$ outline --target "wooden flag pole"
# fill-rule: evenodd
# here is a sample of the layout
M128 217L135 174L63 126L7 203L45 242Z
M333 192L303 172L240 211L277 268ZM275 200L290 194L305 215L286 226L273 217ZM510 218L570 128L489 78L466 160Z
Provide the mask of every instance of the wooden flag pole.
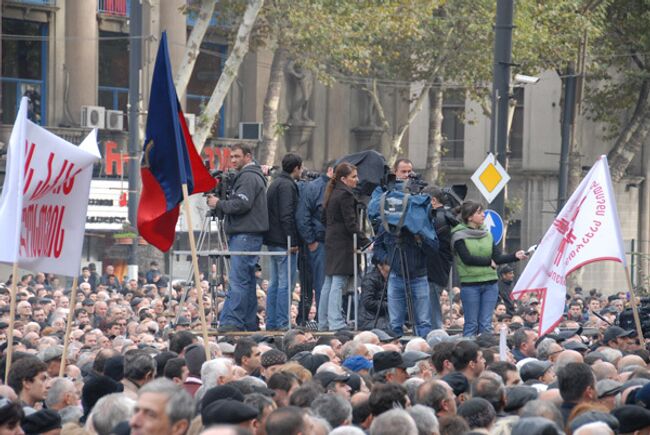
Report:
M17 282L18 279L17 274L18 267L17 266L17 262L14 261L12 271L12 281L10 291L10 315L7 339L7 351L6 355L5 378L5 384L7 384L12 361L13 347L13 335L16 312L16 304Z
M71 293L71 297L69 303L69 308L67 318L66 328L64 338L64 344L59 373L59 377L63 377L65 372L65 368L71 334L73 319L73 315L76 308L76 301L78 282L78 277L74 277L73 281Z
M197 290L197 294L202 331L206 361L211 360L209 345L209 341L207 325L203 300L203 290L201 286L197 255L189 204L189 197L187 184L183 182L182 187L184 210L186 217L190 245L195 286Z
M637 306L636 296L632 284L631 280L631 276L629 266L625 265L624 267L629 291L630 295L630 301L633 313L633 317L634 319L638 337L639 337L640 343L643 347L645 339L643 333Z

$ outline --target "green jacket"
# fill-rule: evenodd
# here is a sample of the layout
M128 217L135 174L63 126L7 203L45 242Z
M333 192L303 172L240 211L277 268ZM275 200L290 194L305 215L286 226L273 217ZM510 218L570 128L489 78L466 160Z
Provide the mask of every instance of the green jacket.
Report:
M484 266L467 265L462 260L454 248L454 254L456 261L457 269L461 283L480 283L498 280L497 271L488 265ZM489 265L493 254L494 245L492 236L490 231L485 231L485 234L479 238L472 236L460 237L464 242L467 249L472 256L483 257ZM463 231L473 231L466 225L462 223L452 228L452 240L457 240ZM474 233L478 232L474 229ZM481 230L486 230L482 227Z

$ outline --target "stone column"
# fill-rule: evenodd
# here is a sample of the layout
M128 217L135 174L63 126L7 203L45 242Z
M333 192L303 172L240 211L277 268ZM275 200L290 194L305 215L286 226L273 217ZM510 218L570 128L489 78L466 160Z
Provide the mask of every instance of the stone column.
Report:
M186 4L186 0L166 0L160 4L160 32L167 31L170 60L172 69L175 75L183 56L187 39L187 17L178 10Z
M65 55L65 71L67 75L69 84L67 105L75 125L80 124L81 105L96 105L98 92L98 35L97 2L85 0L66 0L66 6L65 23L67 43Z

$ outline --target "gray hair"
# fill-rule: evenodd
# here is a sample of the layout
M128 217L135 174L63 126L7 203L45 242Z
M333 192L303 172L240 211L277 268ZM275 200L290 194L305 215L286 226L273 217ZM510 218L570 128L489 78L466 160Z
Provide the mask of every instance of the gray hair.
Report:
M311 422L313 427L314 433L321 433L329 434L332 430L332 428L328 421L321 417L315 415L311 415L307 414L306 416ZM318 432L318 428L322 429L322 431Z
M557 342L551 338L545 338L541 340L536 349L537 351L537 355L538 359L543 360L548 360L549 355L551 346Z
M232 369L233 365L233 361L228 358L216 358L212 360L204 362L201 368L201 379L206 390L215 386L216 386L218 377L228 376Z
M424 345L428 348L430 347L424 338L418 337L411 339L406 345L404 350L405 352L410 351L424 351L421 349L423 344Z
M123 393L115 393L104 396L100 399L93 408L88 419L91 424L93 429L100 435L110 435L113 428L122 421L129 420L133 413L136 402L132 399L128 397Z
M124 355L124 378L131 380L143 380L148 373L152 373L152 377L155 376L156 370L156 365L153 357L143 350L135 349L127 351Z
M51 383L46 397L45 402L46 407L51 409L61 403L64 399L64 395L69 392L75 392L75 387L74 383L70 380L65 378L55 377Z
M352 407L350 403L339 396L335 394L320 394L312 403L311 408L316 415L324 419L334 428L343 425L346 421L351 422L352 420Z
M393 409L380 414L378 417L374 418L370 428L370 435L418 435L418 430L414 420L405 410L399 409Z
M590 435L594 434L609 435L614 435L615 432L605 423L600 421L592 422L579 427L572 433L575 435Z
M78 423L83 415L83 409L78 406L73 405L65 407L58 411L61 418L62 425L69 423Z
M329 432L329 435L365 435L365 432L359 428L355 426L349 426L345 425L347 426L341 426Z
M520 418L531 417L543 417L553 422L560 427L564 426L563 416L558 408L552 401L544 400L533 400L526 403L522 408L520 414Z
M431 433L439 433L439 423L434 411L430 408L419 404L407 409L408 414L412 417L416 425L419 435L431 435Z
M343 361L349 357L357 353L362 346L366 344L360 341L351 340L344 344L341 349L341 360Z
M417 402L417 392L419 388L425 382L422 378L412 377L414 378L407 379L402 385L406 388L408 397L409 397L411 403L413 404Z
M620 350L607 347L600 349L599 351L604 357L606 361L611 363L613 364L624 355L622 353Z
M150 393L165 394L168 398L165 411L169 418L171 424L184 420L191 422L194 415L195 406L193 398L180 386L168 379L164 378L158 378L142 387L138 392L138 397L145 393Z

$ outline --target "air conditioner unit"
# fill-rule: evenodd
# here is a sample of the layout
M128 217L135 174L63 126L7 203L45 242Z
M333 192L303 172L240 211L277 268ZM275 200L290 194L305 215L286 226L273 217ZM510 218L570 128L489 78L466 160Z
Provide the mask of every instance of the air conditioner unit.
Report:
M122 131L124 128L124 115L122 111L116 110L106 110L106 130L115 130Z
M258 140L258 141L262 139L262 123L252 122L239 122L239 138L242 139Z
M196 126L196 115L191 113L184 113L186 124L188 128L190 135L194 135L195 134Z
M81 127L103 129L105 126L105 108L98 106L81 106Z

